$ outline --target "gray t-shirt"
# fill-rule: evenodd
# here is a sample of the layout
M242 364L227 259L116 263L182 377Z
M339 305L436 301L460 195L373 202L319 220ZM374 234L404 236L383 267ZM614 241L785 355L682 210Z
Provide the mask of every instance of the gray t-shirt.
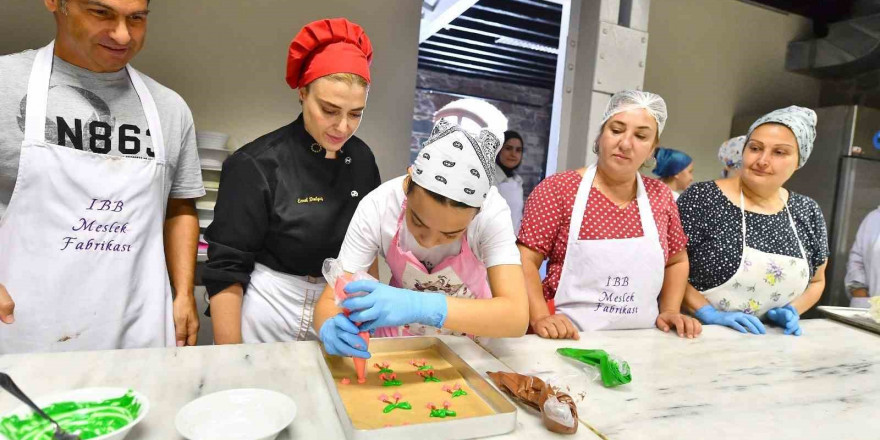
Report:
M50 83L46 127L46 139L51 143L101 154L136 157L151 161L155 155L142 105L125 69L111 73L96 73L70 64L55 56ZM143 79L157 106L164 137L167 162L165 189L166 195L171 198L185 199L201 197L205 194L198 155L194 125L190 109L178 94L141 73ZM0 217L4 214L15 186L24 131L27 86L36 51L30 50L0 57Z

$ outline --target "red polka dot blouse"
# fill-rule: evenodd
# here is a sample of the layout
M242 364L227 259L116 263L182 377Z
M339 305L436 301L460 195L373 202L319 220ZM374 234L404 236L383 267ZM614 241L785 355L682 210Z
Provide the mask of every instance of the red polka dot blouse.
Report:
M554 298L559 282L566 253L571 211L582 177L575 169L550 176L536 187L526 201L518 242L542 254L549 259L547 266L547 275L543 282L543 290L546 300ZM579 235L579 240L619 239L643 236L637 202L632 202L622 210L595 188L592 188ZM659 238L666 260L686 248L687 238L683 230L678 210L668 187L658 180L644 177L643 180L659 232Z

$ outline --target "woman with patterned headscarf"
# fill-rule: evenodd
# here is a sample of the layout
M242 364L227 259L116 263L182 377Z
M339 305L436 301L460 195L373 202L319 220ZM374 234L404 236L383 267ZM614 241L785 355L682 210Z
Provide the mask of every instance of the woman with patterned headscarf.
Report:
M381 182L374 156L369 147L354 134L360 125L368 97L372 51L370 40L360 26L343 18L317 20L303 27L292 41L287 52L286 82L296 90L303 111L296 120L245 145L226 160L223 167L213 221L204 235L209 245L208 260L202 275L210 298L215 343L249 343L317 339L310 325L316 300L323 288L322 267L324 259L337 256L348 224L359 202Z
M378 256L384 257L391 271L390 285L372 281L353 281L344 288L347 293L368 293L344 301L341 306L353 312L347 318L334 302L334 289L328 285L316 307L315 327L329 354L369 358L365 342L356 333L376 330L375 336L397 336L451 334L498 337L514 337L524 335L528 320L528 309L519 253L517 249L508 206L494 185L495 157L501 145L499 137L484 129L477 138L444 119L436 124L407 174L384 183L363 199L353 217L338 257L344 271L351 274L366 270Z
M824 288L828 249L825 221L817 203L808 197L786 190L783 186L809 158L815 139L817 118L815 112L807 108L792 106L774 111L758 119L749 129L742 156L742 169L739 177L695 184L682 194L678 202L684 228L689 238L688 253L691 266L685 304L703 324L724 325L745 333L765 334L762 319L783 328L785 334L800 335L799 315L812 307L819 299Z
M649 92L632 90L616 93L608 104L593 151L598 155L597 165L552 175L541 182L528 198L518 239L529 296L531 326L535 333L544 338L579 338L579 331L589 330L657 328L667 332L674 326L680 336L695 337L701 332L700 322L680 312L688 270L686 240L671 191L660 181L640 176L639 170L652 159L667 118L666 103L660 96ZM539 268L545 259L549 260L543 286L539 275Z
M738 177L742 166L743 149L746 141L746 135L733 137L721 144L718 154L719 161L723 164L722 178L734 177Z

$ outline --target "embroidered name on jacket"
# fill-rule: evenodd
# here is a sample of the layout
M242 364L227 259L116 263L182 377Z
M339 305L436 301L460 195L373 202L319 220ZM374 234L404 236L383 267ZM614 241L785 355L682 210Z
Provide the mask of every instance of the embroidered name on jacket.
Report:
M324 198L319 196L308 196L310 197L301 198L297 198L297 202L298 204L309 203L319 203L324 201Z

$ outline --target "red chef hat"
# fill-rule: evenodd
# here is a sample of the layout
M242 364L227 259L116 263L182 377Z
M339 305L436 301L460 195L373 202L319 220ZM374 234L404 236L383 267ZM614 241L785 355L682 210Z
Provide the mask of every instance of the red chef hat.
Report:
M323 76L336 73L354 73L370 82L369 66L372 59L372 48L370 40L362 28L344 18L334 18L315 21L303 27L289 45L286 81L294 89L300 88Z

